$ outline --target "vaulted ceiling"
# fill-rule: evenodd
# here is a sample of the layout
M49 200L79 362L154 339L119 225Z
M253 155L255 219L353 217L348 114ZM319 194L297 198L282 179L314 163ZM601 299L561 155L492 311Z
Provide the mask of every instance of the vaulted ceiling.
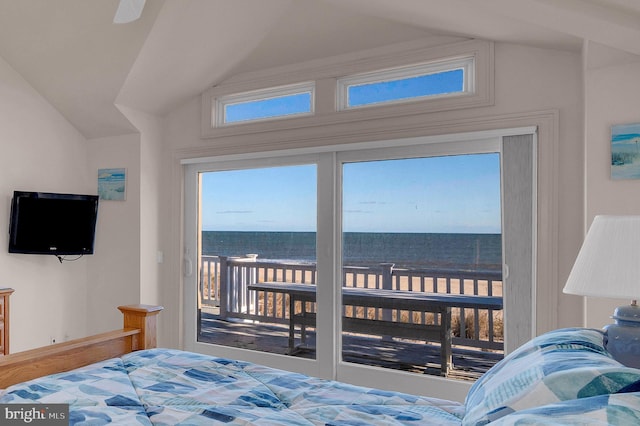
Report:
M585 39L640 56L640 3L636 0L222 0L147 0L141 19L128 24L112 24L119 0L0 0L0 55L88 138L126 134L135 130L118 109L118 105L162 115L233 74L316 59L401 42L433 37L449 40L477 38L579 52Z

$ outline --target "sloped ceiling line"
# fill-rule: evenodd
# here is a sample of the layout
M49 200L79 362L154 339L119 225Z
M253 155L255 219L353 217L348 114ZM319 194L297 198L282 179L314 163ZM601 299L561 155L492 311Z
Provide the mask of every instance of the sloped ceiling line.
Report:
M289 65L430 37L464 37L525 44L580 52L584 39L640 55L640 2L633 0L442 0L147 0L141 18L131 23L115 25L111 22L120 0L0 0L0 55L75 126L86 138L93 138L125 134L136 130L114 105L121 105L151 114L162 115L208 88L236 74Z

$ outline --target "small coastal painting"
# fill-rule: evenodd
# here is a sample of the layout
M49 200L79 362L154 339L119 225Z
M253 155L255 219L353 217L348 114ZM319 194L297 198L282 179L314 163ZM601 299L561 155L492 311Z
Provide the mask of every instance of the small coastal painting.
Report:
M622 124L612 126L611 139L611 175L612 179L640 179L640 122L633 124Z
M107 169L98 169L98 194L101 200L107 200L124 201L126 198L126 168L111 168Z

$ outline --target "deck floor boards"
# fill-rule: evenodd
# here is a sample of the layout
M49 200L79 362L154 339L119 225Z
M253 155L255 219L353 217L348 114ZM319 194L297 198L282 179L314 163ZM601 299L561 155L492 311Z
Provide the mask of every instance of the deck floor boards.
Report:
M440 351L439 345L398 339L384 339L380 337L368 336L345 333L343 337L343 357L345 361L361 364L384 367L426 374L440 375L439 361ZM202 312L200 342L211 343L278 354L286 354L288 347L288 327L283 325L221 320L216 314ZM503 357L502 353L491 352L453 346L452 353L454 366L449 375L450 379L475 380ZM307 335L308 348L297 351L293 356L308 358L315 358L315 333L312 328Z

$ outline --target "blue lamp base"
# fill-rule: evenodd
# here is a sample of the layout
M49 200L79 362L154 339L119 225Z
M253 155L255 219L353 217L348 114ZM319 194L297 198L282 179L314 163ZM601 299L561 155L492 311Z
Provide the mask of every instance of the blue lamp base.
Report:
M605 346L608 352L619 362L629 367L640 368L640 308L634 299L631 305L617 307L612 318L616 323L604 326L605 334Z

